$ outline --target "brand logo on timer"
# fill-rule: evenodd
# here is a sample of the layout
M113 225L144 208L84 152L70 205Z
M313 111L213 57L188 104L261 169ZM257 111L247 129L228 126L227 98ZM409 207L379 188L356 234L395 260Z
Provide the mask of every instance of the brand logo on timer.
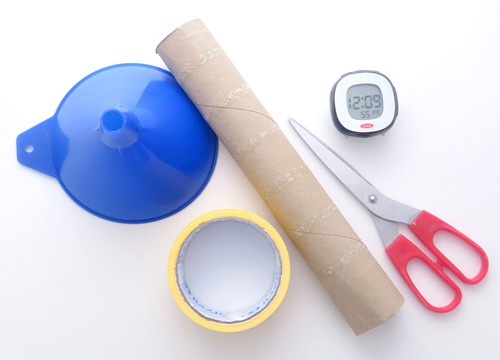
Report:
M361 124L360 127L365 129L372 128L374 125L371 123L363 123L365 124Z

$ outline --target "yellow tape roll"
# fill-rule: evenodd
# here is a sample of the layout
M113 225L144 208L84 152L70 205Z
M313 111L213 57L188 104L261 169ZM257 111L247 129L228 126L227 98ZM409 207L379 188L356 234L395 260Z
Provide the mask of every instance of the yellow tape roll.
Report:
M288 287L290 276L290 263L286 246L278 233L268 222L256 215L245 211L227 209L210 212L192 221L178 236L171 251L168 264L168 278L171 291L176 302L183 312L194 322L206 328L221 332L234 332L246 330L260 324L274 312L283 300Z

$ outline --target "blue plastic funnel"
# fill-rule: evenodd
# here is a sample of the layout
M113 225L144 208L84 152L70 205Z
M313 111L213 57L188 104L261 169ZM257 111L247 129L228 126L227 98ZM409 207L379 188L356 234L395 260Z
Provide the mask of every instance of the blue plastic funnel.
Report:
M216 162L218 145L217 138L196 108L170 73L160 68L142 64L119 64L96 71L78 82L64 97L54 116L19 135L17 139L17 156L20 163L56 178L69 196L85 209L96 215L109 220L130 223L150 222L174 214L189 204L201 193L211 176Z

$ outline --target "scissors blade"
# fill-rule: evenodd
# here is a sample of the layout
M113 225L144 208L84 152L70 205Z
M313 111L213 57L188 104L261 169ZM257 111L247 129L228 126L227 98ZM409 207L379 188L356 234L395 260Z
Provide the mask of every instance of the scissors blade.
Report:
M374 214L386 220L408 224L421 212L411 207L398 202L387 197L380 192L372 185L347 162L339 155L314 135L293 119L289 117L289 122L305 142L318 157L327 167L350 191L358 200Z

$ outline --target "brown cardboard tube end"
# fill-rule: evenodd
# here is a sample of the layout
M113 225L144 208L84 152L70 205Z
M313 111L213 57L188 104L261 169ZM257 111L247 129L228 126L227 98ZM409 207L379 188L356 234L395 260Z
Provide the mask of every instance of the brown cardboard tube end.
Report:
M192 24L196 26L199 24L203 24L202 20L200 19L194 19L187 23L186 23L179 28L169 34L157 45L156 50L155 50L157 54L161 54L160 53L159 49L164 42L166 42L169 37L173 34L177 32L182 28L182 29L186 29L190 27L190 24Z

